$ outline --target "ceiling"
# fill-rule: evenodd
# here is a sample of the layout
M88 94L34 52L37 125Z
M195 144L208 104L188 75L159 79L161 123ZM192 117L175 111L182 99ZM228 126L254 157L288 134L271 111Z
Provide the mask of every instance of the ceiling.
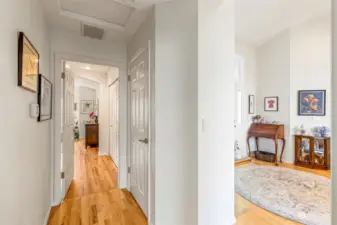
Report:
M80 78L96 82L97 83L106 83L107 76L106 76L109 71L116 68L106 66L91 64L76 62L68 61L67 60L66 65L67 70L71 70L76 78Z
M153 4L168 1L166 0L43 0L43 5L50 24L55 28L64 30L81 35L83 34L83 25L87 25L99 28L104 29L104 34L102 40L109 41L126 41L131 38L145 19Z
M235 14L236 38L240 41L253 45L258 46L286 29L301 23L307 20L325 13L329 13L330 9L331 0L235 0L236 16Z

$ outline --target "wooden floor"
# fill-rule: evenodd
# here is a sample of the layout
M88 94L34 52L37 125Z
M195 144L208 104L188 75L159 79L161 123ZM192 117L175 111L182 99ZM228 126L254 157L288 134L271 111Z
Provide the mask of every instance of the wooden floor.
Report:
M133 198L127 190L121 190L117 188L117 177L118 175L117 168L110 157L106 156L98 156L98 150L94 148L84 149L84 142L80 141L75 144L75 178L70 188L64 201L61 205L52 208L49 220L48 225L147 225L147 220L137 204ZM298 225L299 223L294 222L269 212L253 204L236 194L235 199L235 211L240 214L237 218L236 225ZM330 171L313 170L284 163L279 166L305 171L330 178ZM253 163L265 165L270 164L253 159ZM238 166L246 164L245 162L235 165Z
M244 213L237 217L236 225L298 225L301 223L297 223L274 214L259 207L242 198L242 197L236 194L236 211L240 211ZM299 170L312 173L330 178L330 171L322 170L315 170L301 167L285 163L280 164L280 166L283 167ZM263 165L268 165L275 166L272 164L256 160L252 160L253 163ZM248 162L244 162L236 165L237 166L243 165Z
M133 198L127 190L121 190L117 188L117 177L118 175L117 168L110 157L106 156L98 156L98 150L95 148L89 148L86 150L82 141L75 143L75 178L68 192L64 201L61 205L52 208L49 220L48 225L146 225L148 221Z

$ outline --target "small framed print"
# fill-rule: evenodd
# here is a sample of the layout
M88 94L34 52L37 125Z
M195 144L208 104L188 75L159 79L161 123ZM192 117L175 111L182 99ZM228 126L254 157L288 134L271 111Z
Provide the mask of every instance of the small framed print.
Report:
M38 80L38 97L39 111L38 122L40 122L52 119L52 84L47 78L40 74L39 73Z
M81 114L88 114L92 112L93 112L94 108L93 100L82 100L81 103Z
M279 101L278 97L265 97L264 104L264 111L268 111L277 112L278 110L278 99Z
M255 96L253 95L249 95L248 102L249 106L248 104L248 113L250 114L254 114L255 112L255 107L254 109L255 103Z

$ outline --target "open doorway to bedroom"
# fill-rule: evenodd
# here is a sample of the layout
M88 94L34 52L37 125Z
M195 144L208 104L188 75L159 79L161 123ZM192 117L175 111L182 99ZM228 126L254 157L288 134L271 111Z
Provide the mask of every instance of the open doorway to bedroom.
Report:
M61 165L61 171L63 171L63 199L71 199L77 197L84 197L93 193L106 192L118 188L118 133L119 128L118 109L118 101L119 95L111 91L112 86L117 90L119 72L118 68L100 65L70 61L64 61L65 72L63 80L62 91L64 98L63 102L65 113L68 123L62 128L70 131L65 133L73 135L70 137L63 137L63 147ZM66 142L64 141L72 138L72 141Z

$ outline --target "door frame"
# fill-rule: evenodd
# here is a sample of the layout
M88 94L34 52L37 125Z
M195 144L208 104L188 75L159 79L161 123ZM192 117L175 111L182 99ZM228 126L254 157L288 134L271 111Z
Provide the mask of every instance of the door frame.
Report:
M109 93L109 154L113 160L118 169L119 165L119 163L114 161L113 157L111 155L111 145L112 145L111 141L111 137L112 133L110 127L111 106L111 99L110 90L111 86L118 82L118 91L119 89L120 84L119 79L119 74L109 85L108 83ZM118 121L118 131L120 131L120 121ZM120 98L119 91L118 93L118 99ZM119 102L118 104L118 112L119 110ZM119 151L119 144L118 146L118 153ZM120 114L118 114L118 117L120 117ZM119 162L119 158L118 156L118 160Z
M153 101L152 103L152 98L154 98L152 91L154 87L153 78L154 74L152 70L152 51L151 44L153 43L149 39L146 48L139 48L133 57L128 62L128 85L127 90L128 96L127 101L128 111L127 109L128 115L128 136L127 143L128 147L127 150L128 176L127 181L128 179L128 185L127 189L131 194L131 175L129 172L129 168L131 168L131 149L132 145L131 134L131 120L132 122L131 113L131 84L130 79L131 73L130 69L130 64L136 60L144 51L148 51L148 103L149 101L148 108L148 140L149 138L148 147L148 175L147 173L148 179L148 191L147 195L148 199L147 198L148 204L148 217L147 215L148 224L150 225L152 224L151 217L152 212L151 197L154 190L152 190L151 185L152 179L155 179L151 175L151 171L152 167L151 162L151 158L153 149L153 145L154 141L152 133L154 131L153 128L154 122L153 124L154 107L152 107Z
M61 93L61 61L72 61L91 64L103 65L119 68L119 79L124 77L125 81L123 85L127 85L127 72L126 63L104 59L100 59L84 55L59 52L53 52L51 63L51 74L53 74L53 96L54 106L52 110L53 118L51 125L51 152L52 150L51 159L51 189L52 197L51 201L53 206L59 205L63 200L61 185L61 172L60 168L61 162L61 131ZM120 158L119 161L120 167L118 171L118 187L123 188L127 187L127 162L121 162ZM124 135L120 134L119 140L120 144L126 147L127 145L127 131ZM126 98L120 98L119 101L125 101L125 106L127 105ZM127 130L127 121L125 121L125 130ZM118 110L128 110L121 107ZM120 151L118 155L122 155ZM120 111L119 115L121 115L121 111Z

